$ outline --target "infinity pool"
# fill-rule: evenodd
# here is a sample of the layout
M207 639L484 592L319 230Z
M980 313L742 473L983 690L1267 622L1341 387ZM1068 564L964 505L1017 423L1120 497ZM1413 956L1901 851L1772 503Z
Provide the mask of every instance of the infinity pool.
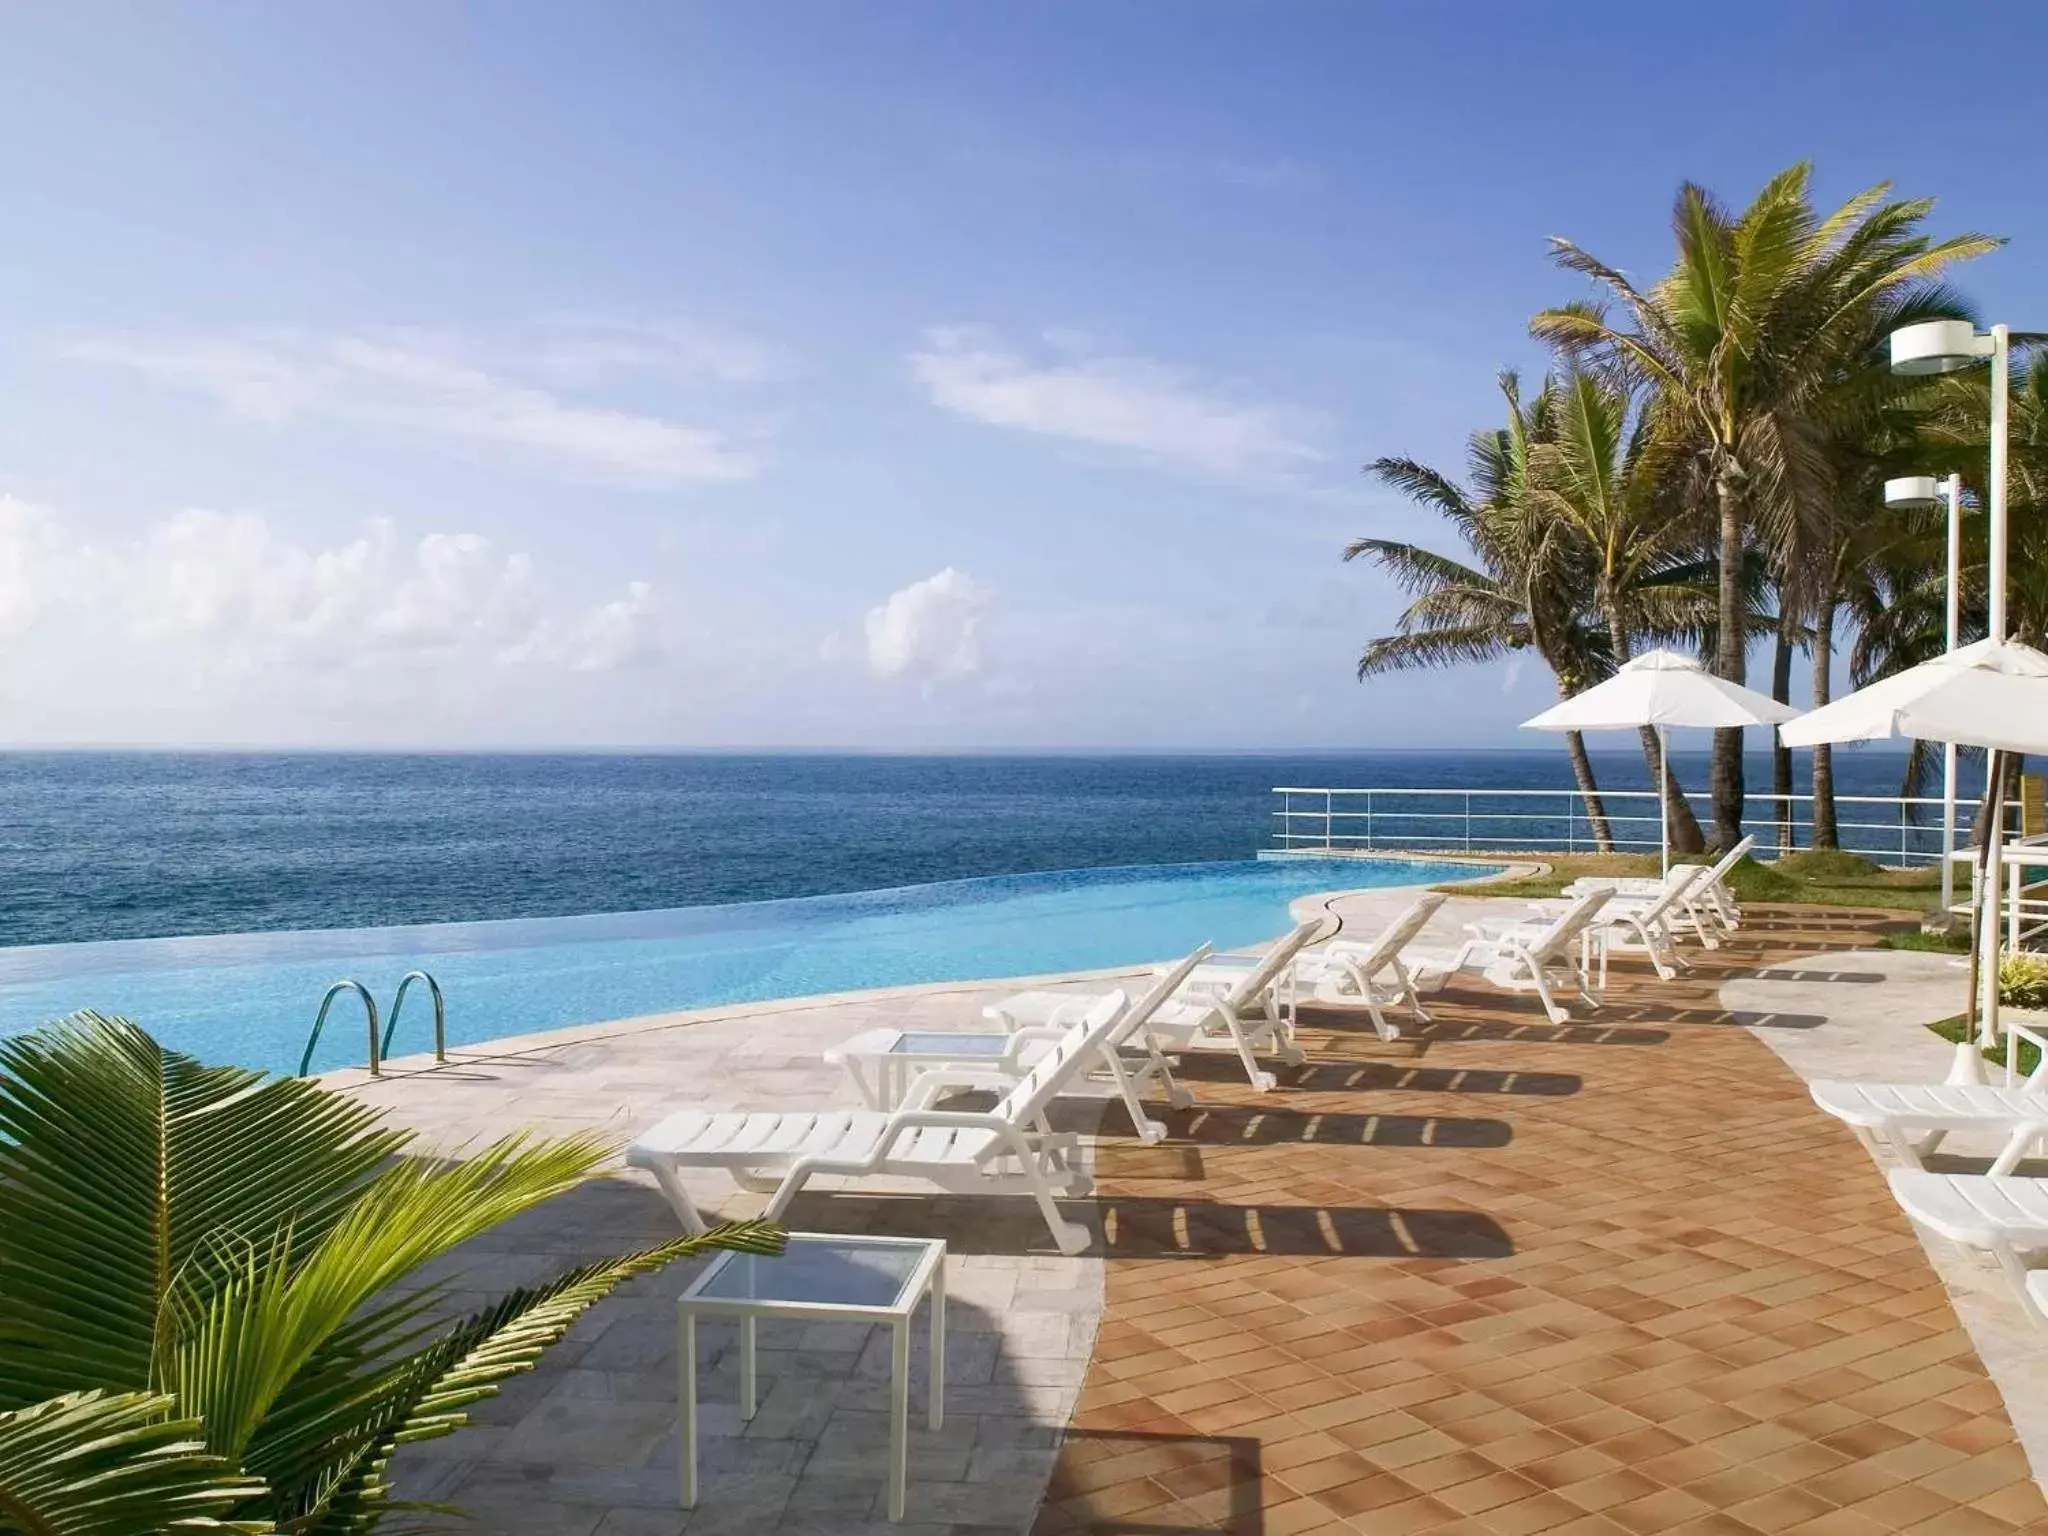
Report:
M1286 860L1080 870L987 878L811 898L562 918L123 941L0 949L0 1035L19 1033L73 1010L89 1008L136 1018L166 1044L209 1059L295 1072L321 993L343 975L365 982L386 1011L401 975L416 968L432 972L445 991L451 1045L665 1011L913 983L984 979L1125 965L1170 958L1208 940L1223 949L1269 939L1286 928L1288 902L1319 891L1408 885L1486 873L1471 866L1413 860ZM312 1069L362 1064L367 1054L361 1005L344 997L335 1006ZM393 1052L408 1055L431 1046L431 1003L417 986L408 996Z

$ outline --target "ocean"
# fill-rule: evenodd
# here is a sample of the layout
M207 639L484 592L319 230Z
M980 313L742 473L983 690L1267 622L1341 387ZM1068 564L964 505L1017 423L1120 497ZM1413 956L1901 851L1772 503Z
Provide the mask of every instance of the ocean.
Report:
M951 879L1049 870L1245 859L1273 842L1273 785L1571 787L1563 751L1552 750L1203 756L459 755L168 753L10 753L0 757L0 945L475 920L643 910L877 889ZM1893 753L1838 752L1838 785L1844 793L1895 794L1903 760ZM1648 788L1640 755L1606 750L1595 758L1608 788ZM1705 789L1705 754L1673 753L1688 790ZM1768 758L1751 761L1751 788L1768 787Z

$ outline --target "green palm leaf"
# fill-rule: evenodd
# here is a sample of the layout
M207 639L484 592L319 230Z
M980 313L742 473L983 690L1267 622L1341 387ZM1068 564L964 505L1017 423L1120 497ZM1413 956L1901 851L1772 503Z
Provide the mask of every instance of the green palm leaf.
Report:
M228 1067L211 1067L163 1049L133 1023L87 1013L30 1035L0 1042L0 1228L10 1239L0 1246L0 1409L83 1389L148 1389L160 1317L183 1271L205 1262L224 1238L262 1241L289 1220L295 1246L316 1243L340 1219L378 1166L406 1143L405 1134L376 1129L376 1111L310 1083Z
M518 1291L458 1325L437 1342L387 1374L353 1422L328 1425L335 1437L353 1447L345 1461L326 1460L338 1473L324 1486L314 1487L306 1505L286 1521L286 1529L314 1536L346 1536L373 1528L377 1517L392 1506L385 1474L396 1446L446 1435L466 1421L466 1408L496 1392L499 1382L527 1370L585 1312L625 1280L718 1246L763 1254L781 1250L781 1231L763 1222L730 1223L650 1250L572 1270L544 1286Z
M142 1536L146 1533L242 1532L253 1536L275 1529L267 1520L229 1519L235 1506L262 1492L261 1481L236 1474L231 1464L206 1452L195 1420L171 1417L171 1400L160 1395L83 1393L66 1395L0 1415L0 1529L19 1536Z

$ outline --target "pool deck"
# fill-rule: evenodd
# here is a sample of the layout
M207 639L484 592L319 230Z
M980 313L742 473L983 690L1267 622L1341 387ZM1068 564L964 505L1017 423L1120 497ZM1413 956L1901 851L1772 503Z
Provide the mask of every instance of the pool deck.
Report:
M1076 1127L1094 1131L1095 1198L1068 1206L1098 1234L1086 1255L1059 1257L1029 1205L813 1190L791 1212L795 1226L946 1236L954 1334L944 1431L913 1430L908 1522L881 1519L887 1354L862 1328L763 1329L762 1415L740 1425L730 1348L710 1330L705 1496L693 1515L676 1509L673 1303L692 1267L633 1282L456 1435L401 1456L400 1491L467 1506L486 1531L708 1536L712 1532L1374 1532L1993 1532L2048 1529L2048 1347L1990 1268L1919 1243L1860 1144L1807 1100L1806 1076L1939 1078L1949 1049L1919 1025L1956 1009L1960 982L1947 958L1868 948L1894 916L1757 908L1737 939L1674 984L1621 961L1605 1009L1562 1027L1469 974L1432 1002L1433 1023L1383 1044L1348 1010L1304 1011L1309 1061L1261 1096L1219 1059L1192 1057L1183 1075L1198 1099L1156 1149L1136 1144L1119 1108L1074 1105ZM634 1021L460 1051L445 1069L331 1077L446 1149L511 1129L631 1131L683 1103L750 1108L854 1101L821 1050L878 1022L964 1025L1008 985L921 988ZM673 1218L647 1182L622 1170L472 1245L445 1267L473 1297L674 1232ZM1382 889L1332 904L1347 931L1371 931L1412 893ZM714 1174L690 1183L707 1207L735 1216L760 1209ZM1518 904L1457 896L1436 919L1439 930Z

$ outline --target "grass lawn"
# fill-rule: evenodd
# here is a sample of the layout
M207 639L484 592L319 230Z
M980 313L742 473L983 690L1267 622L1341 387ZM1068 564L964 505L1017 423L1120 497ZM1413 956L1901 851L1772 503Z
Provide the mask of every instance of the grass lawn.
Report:
M1972 1038L1975 1026L1973 1021L1963 1014L1927 1025L1929 1029L1945 1040L1958 1043ZM2041 1051L2030 1039L2018 1038L2018 1070L2023 1075L2029 1075L2040 1065ZM2005 1047L2001 1045L1981 1052L1986 1060L2002 1069L2006 1060Z
M1747 859L1731 872L1730 881L1739 900L1928 912L1939 906L1939 874L1931 869L1886 870L1856 855L1805 851L1770 865ZM1526 879L1493 883L1484 888L1488 896L1536 898L1557 896L1570 881L1589 876L1657 876L1659 859L1654 855L1625 854L1551 855L1535 855L1549 865L1548 873ZM1469 889L1449 886L1441 888L1460 894L1473 894Z

